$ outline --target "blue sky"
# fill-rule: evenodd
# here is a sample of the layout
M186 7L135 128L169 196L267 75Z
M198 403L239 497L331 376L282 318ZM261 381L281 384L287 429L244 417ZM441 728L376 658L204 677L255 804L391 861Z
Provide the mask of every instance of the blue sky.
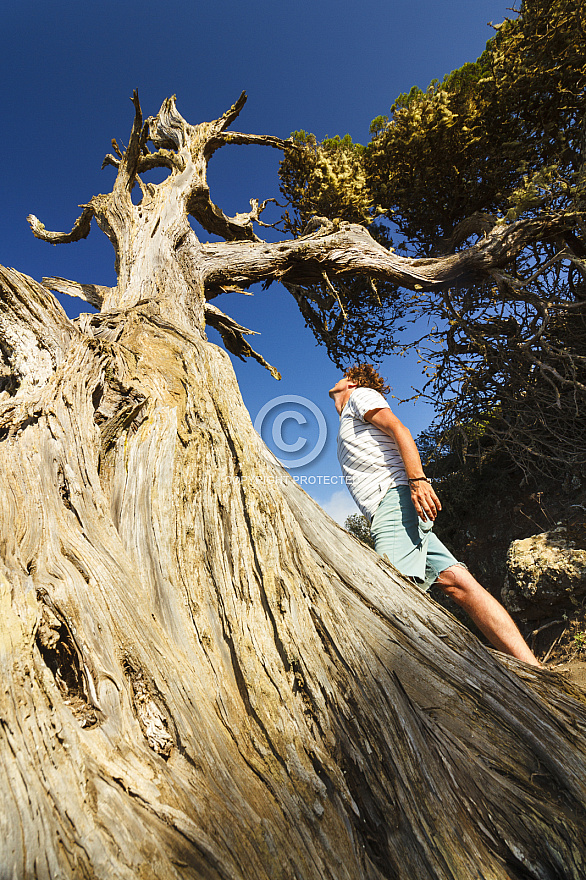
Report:
M0 262L39 279L56 274L82 283L115 284L112 247L95 225L87 241L56 247L34 239L25 218L32 212L50 229L69 230L80 212L78 206L111 187L114 169L99 170L113 136L126 144L134 112L128 97L138 88L144 115L155 115L165 97L176 93L178 110L192 123L219 117L245 89L249 99L233 129L287 137L295 129L311 130L318 138L349 133L355 141L366 143L371 119L388 111L396 96L414 85L425 88L429 82L478 57L493 32L487 22L499 23L509 14L510 0L401 0L361 0L300 0L284 3L274 0L212 0L168 0L164 5L150 0L74 0L3 0L0 15L0 82L4 127L1 170ZM251 342L284 376L278 383L255 362L233 359L242 394L254 422L263 405L268 410L261 435L277 455L291 462L312 452L319 434L326 443L313 462L290 471L339 522L355 509L346 490L335 482L339 473L335 452L337 416L326 394L340 374L315 342L288 293L277 284L250 297L228 294L218 306L260 335ZM212 198L228 213L247 210L250 198L278 197L278 152L261 147L226 147L214 155L208 172ZM398 398L408 397L418 380L417 360L388 357L380 367ZM415 435L428 425L434 413L422 403L394 407ZM308 400L270 405L275 397L294 395ZM65 306L73 317L80 307L71 299ZM272 436L280 443L298 451L281 453ZM323 412L326 428L318 424L315 408Z

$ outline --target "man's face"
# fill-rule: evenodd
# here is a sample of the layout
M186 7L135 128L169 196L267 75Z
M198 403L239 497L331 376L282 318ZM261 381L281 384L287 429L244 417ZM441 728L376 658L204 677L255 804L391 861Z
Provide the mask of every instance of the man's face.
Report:
M336 399L336 396L348 390L349 383L354 387L355 383L351 383L350 379L344 375L332 388L329 392L329 396L334 400Z

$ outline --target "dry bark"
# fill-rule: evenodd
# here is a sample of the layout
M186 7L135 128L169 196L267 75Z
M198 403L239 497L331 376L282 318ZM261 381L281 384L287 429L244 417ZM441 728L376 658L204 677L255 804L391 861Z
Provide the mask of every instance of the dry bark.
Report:
M326 516L274 461L251 426L227 354L205 339L205 315L222 326L234 349L248 355L240 327L205 302L223 287L289 272L296 277L327 261L328 271L360 259L369 270L386 259L358 228L318 231L301 240L270 245L257 242L250 217L228 218L211 202L205 181L206 161L222 143L259 143L263 139L224 131L241 105L214 122L189 127L170 101L144 126L135 96L136 119L128 149L109 158L119 169L113 193L92 198L71 234L48 233L34 220L35 234L56 242L82 236L93 216L115 243L119 282L117 288L69 287L101 304L101 313L70 321L47 289L14 270L2 270L0 330L5 371L0 402L0 526L3 544L0 576L1 878L184 878L338 880L393 878L579 878L585 875L586 705L561 677L515 663L489 651L445 612ZM144 184L142 204L134 206L129 193L140 172L159 163L171 173L159 186ZM228 238L225 245L201 245L188 225L189 211ZM395 258L416 284L436 269ZM158 150L147 152L147 135Z

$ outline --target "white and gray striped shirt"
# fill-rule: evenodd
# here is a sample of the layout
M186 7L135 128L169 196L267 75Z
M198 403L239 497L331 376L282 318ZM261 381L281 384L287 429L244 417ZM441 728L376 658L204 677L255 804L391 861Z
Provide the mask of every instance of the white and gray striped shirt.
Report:
M338 458L344 475L346 484L356 504L366 518L371 521L377 508L388 489L395 486L408 484L407 475L395 439L363 419L364 414L374 409L389 408L387 401L380 393L370 388L359 387L353 391L341 413L337 447Z

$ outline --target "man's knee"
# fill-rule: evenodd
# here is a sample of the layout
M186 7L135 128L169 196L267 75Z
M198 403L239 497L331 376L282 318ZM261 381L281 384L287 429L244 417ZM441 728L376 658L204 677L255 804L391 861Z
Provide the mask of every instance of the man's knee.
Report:
M459 604L466 603L472 596L475 591L482 588L469 572L464 566L453 566L441 572L436 582L443 592Z
M442 588L448 588L460 584L466 580L465 575L470 574L465 567L460 565L453 565L440 573L436 582Z

